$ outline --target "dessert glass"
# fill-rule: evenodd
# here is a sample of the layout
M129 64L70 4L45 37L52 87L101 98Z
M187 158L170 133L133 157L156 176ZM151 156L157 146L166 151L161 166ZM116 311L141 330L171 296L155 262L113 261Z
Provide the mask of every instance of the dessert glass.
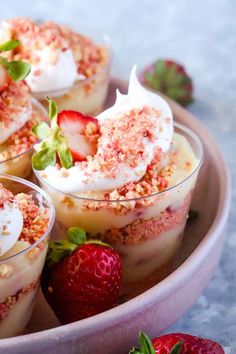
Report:
M87 198L64 193L54 188L43 179L38 171L34 171L39 181L41 186L51 197L55 206L56 212L56 219L55 234L60 238L64 238L66 229L72 226L78 226L83 228L91 238L99 238L113 246L120 254L123 266L123 283L129 283L143 281L154 274L171 261L176 253L181 242L184 229L187 219L192 196L202 161L203 153L203 149L200 141L196 134L186 127L175 122L175 131L183 136L187 139L193 150L198 161L197 165L193 172L186 178L179 183L160 192L135 199L118 200L110 201Z
M25 193L33 196L34 202L47 210L48 222L47 228L42 236L27 248L24 241L17 241L17 247L13 246L13 248L0 258L0 338L10 337L16 335L24 329L30 319L34 305L35 299L39 285L39 280L44 263L50 234L55 218L55 213L53 205L50 199L43 190L31 183L17 177L0 175L0 183L14 194Z
M95 44L103 46L107 51L107 63L100 68L97 73L90 77L85 79L77 80L72 86L52 91L37 92L37 93L32 92L32 95L48 108L48 102L44 99L49 96L55 100L58 106L58 110L75 110L92 116L96 116L103 110L103 106L107 95L109 85L110 77L111 51L110 42L108 36L96 33L82 28L80 32L93 40Z
M15 156L2 161L0 161L0 174L5 174L12 175L26 179L30 176L32 172L32 168L31 157L33 153L34 149L34 148L33 144L32 146L28 148L23 152ZM34 113L38 114L42 116L45 120L47 116L47 112L44 108L38 101L33 98L32 99L32 105ZM1 146L0 144L0 148L1 150ZM3 143L2 146L4 145Z

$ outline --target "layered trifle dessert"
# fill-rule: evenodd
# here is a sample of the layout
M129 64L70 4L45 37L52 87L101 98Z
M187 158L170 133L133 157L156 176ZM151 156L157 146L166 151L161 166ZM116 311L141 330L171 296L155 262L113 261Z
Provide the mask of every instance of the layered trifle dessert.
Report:
M31 158L34 144L39 141L38 140L32 131L33 126L38 122L47 119L45 110L42 105L34 99L32 99L28 86L24 81L18 82L11 81L8 87L1 91L0 92L0 173L10 174L24 178L28 177L32 171L31 166Z
M32 127L40 121L47 120L45 109L39 102L32 98L29 88L24 80L30 72L30 65L22 61L11 60L11 51L16 49L19 45L19 41L11 40L1 43L1 30L0 33L0 120L0 173L9 174L19 176L24 178L28 177L31 171L31 157L33 150L33 146L38 140L32 132Z
M98 114L101 110L107 93L109 78L110 54L108 43L105 37L97 38L94 32L93 36L80 34L65 26L50 22L36 23L32 20L27 18L17 18L1 22L0 29L0 36L4 36L4 39L18 39L21 45L11 52L13 59L21 59L31 64L32 68L31 72L26 80L35 98L44 100L46 96L53 97L57 103L60 109L73 109L94 115Z
M117 99L113 106L95 117L85 116L78 112L64 110L57 115L54 106L51 131L52 135L39 144L33 159L34 168L41 185L50 195L56 208L56 235L62 238L69 226L78 226L84 229L91 238L98 238L110 244L119 252L123 265L123 283L139 282L150 277L168 264L178 250L188 215L191 200L202 158L202 146L197 136L187 128L179 124L173 124L172 112L166 101L156 94L147 90L138 83L134 67L132 72L127 96L117 92ZM63 137L64 151L63 155L59 144L58 149L50 150L52 136L55 136L55 129L58 129L58 136Z
M5 177L0 174L0 338L3 338L15 335L22 331L27 324L31 316L35 297L39 284L40 277L46 255L49 235L54 219L54 210L50 200L42 190L30 183L20 179L11 177Z

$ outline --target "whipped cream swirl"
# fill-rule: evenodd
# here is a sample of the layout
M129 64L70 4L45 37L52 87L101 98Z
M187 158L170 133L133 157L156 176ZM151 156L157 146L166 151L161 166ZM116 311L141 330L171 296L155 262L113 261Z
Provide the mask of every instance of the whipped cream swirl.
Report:
M14 198L11 194L11 192L9 192L0 186L0 199L1 203L0 208L0 257L9 251L14 245L17 241L21 233L23 226L23 217L20 211Z
M37 98L41 98L45 96L45 92L61 90L70 88L78 78L77 67L74 59L72 50L68 48L63 51L59 49L56 51L49 46L47 46L42 50L40 50L36 53L39 59L37 63L31 65L31 73L27 76L26 81L32 91L37 94ZM59 91L57 92L53 92L53 97L60 96L63 92ZM55 63L52 63L52 59L55 55L57 59Z
M121 187L130 182L139 181L145 174L148 166L152 161L158 148L164 153L168 152L173 136L173 118L171 109L165 100L156 94L145 89L138 81L136 75L136 67L134 67L131 73L129 87L127 95L121 94L117 89L117 98L114 105L97 116L100 125L101 135L98 141L98 148L97 153L85 164L79 163L67 170L65 175L65 170L61 169L59 170L54 166L49 166L43 171L42 176L48 183L57 189L67 193L77 194L95 191L106 191L115 189ZM151 110L158 110L158 117L155 115L151 115L147 118L153 129L153 138L149 139L144 135L140 142L143 147L143 159L139 159L137 164L133 166L126 161L115 161L116 169L112 176L103 169L95 168L100 162L105 153L109 153L110 146L109 141L111 132L103 128L108 126L111 130L116 127L120 115L127 114L127 119L129 119L128 113L135 109L141 109L148 106ZM129 160L138 156L138 151L133 151L129 156ZM128 142L123 135L123 140Z

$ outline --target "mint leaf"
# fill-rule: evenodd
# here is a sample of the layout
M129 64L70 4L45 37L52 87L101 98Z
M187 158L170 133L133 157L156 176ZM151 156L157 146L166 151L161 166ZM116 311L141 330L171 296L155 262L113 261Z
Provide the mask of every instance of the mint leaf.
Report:
M55 120L56 122L57 118L58 110L56 102L49 97L47 97L47 99L49 103L49 118L51 122Z
M63 143L58 144L58 153L60 161L63 167L65 167L67 169L73 166L73 161L71 153L69 149L66 144L66 143L61 142Z
M67 231L67 237L70 242L77 245L84 244L86 240L86 233L82 228L76 227L70 227Z
M32 128L32 132L40 139L44 139L45 138L49 135L50 131L50 129L47 123L45 122L41 122L39 123Z
M4 52L9 51L13 49L14 49L19 46L20 42L17 40L10 40L0 45L0 52Z
M43 170L47 167L51 165L55 165L56 163L56 152L53 150L47 147L33 155L32 158L32 160L33 168L37 170Z
M13 61L9 62L6 62L3 64L5 67L9 75L13 81L20 81L26 78L30 72L31 68L30 64L20 61Z

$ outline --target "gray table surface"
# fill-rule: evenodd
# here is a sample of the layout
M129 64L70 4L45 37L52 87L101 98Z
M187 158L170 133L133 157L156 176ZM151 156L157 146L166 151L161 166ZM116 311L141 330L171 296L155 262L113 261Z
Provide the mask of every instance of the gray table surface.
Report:
M141 68L156 58L173 58L185 64L194 81L195 87L195 101L189 108L203 123L215 138L220 146L231 171L233 184L233 197L227 237L222 259L214 277L207 288L189 312L167 331L182 331L194 333L203 336L208 336L231 348L231 353L236 353L236 256L236 219L236 185L234 180L236 176L236 99L236 0L200 0L196 1L178 0L161 1L157 0L91 0L86 2L82 0L56 0L46 1L12 0L1 2L1 17L24 16L31 16L37 19L49 18L79 26L81 22L106 33L111 37L114 54L112 74L124 79L128 78L131 67L135 63Z

